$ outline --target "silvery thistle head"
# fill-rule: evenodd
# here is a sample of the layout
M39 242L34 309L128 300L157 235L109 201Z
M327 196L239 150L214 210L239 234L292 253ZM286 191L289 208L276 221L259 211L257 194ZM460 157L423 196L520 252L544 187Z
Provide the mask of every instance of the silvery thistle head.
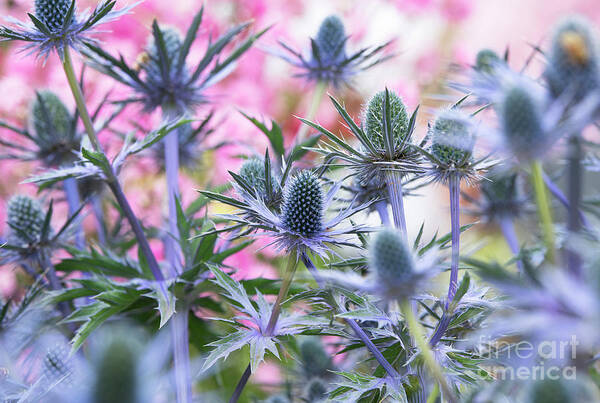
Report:
M295 67L300 71L295 75L309 81L326 83L338 87L349 84L352 77L390 58L392 56L377 57L382 51L390 45L391 41L387 42L380 46L363 48L356 52L348 52L346 47L349 36L346 35L344 25L341 19L335 15L331 15L323 20L319 28L316 38L310 38L311 45L308 57L280 40L280 44L284 51L278 52L272 52Z
M79 211L69 218L56 233L51 226L50 222L52 215L52 203L47 211L44 211L41 205L38 201L27 196L15 195L7 203L7 224L10 230L7 242L1 246L0 257L0 263L4 264L18 262L25 259L33 258L41 253L50 253L65 244L73 235L73 225Z
M35 0L35 13L28 13L31 22L24 23L12 18L8 18L12 26L0 26L0 41L23 41L28 43L22 48L30 54L36 53L37 57L45 61L51 52L55 50L62 60L65 48L71 48L79 52L85 49L86 45L98 44L92 35L98 32L95 28L99 25L110 22L128 12L133 6L127 7L117 11L113 10L116 0L105 0L96 7L93 12L85 11L80 13L76 12L76 0Z
M420 256L414 253L398 230L391 228L385 228L375 234L369 245L368 254L368 262L369 272L367 277L353 273L334 271L321 272L322 276L333 283L372 295L385 302L393 302L414 297L424 286L427 280L439 273L440 269L440 263L437 251L432 250Z
M200 191L207 197L234 207L238 210L236 214L219 215L235 224L218 231L223 232L245 227L251 234L260 230L260 234L272 239L268 245L273 245L276 250L288 253L295 252L299 254L310 252L324 258L332 251L331 246L357 246L352 240L353 236L369 230L365 226L355 225L343 228L337 228L342 222L370 205L342 207L332 218L328 219L324 216L335 199L336 194L342 183L335 184L327 193L323 192L321 181L311 170L302 170L293 175L290 179L286 180L290 170L288 165L275 187L272 183L272 176L265 174L266 194L261 194L251 187L247 180L236 174L232 174L234 181L232 185L237 197L230 197L206 191ZM276 188L282 188L282 197L280 206L271 206L267 204L274 194ZM266 163L265 172L271 172L270 163Z
M114 57L96 45L89 45L85 53L93 67L132 89L135 94L125 102L137 102L142 104L145 111L149 112L161 107L171 110L176 115L192 110L199 104L207 102L204 91L230 73L238 59L266 30L250 36L227 55L223 55L223 49L248 27L249 23L242 24L232 28L215 41L210 41L209 45L200 61L194 66L188 63L189 52L196 37L202 21L203 7L196 16L184 37L174 29L162 27L154 20L152 28L152 35L145 51L140 57L135 66L129 66L122 57Z
M479 171L488 168L484 164L487 157L477 160L473 156L473 149L475 144L477 127L472 117L456 107L452 107L440 111L429 128L428 136L429 146L428 150L421 148L422 152L431 164L426 174L435 182L449 183L450 178L454 176L469 183L480 179Z
M25 161L40 160L46 167L55 167L67 164L75 159L75 153L79 150L81 139L81 134L77 132L75 118L56 94L50 91L39 91L30 105L28 117L29 123L27 128L19 128L0 121L0 127L6 127L32 144L27 146L10 142L5 140L0 141L1 144L11 150L10 154L3 155L4 158L18 159Z
M556 26L553 36L550 49L547 56L547 62L544 77L553 97L557 98L566 93L573 101L577 102L589 95L600 91L600 55L597 40L597 35L594 29L588 21L581 17L572 16L564 19Z
M383 186L386 181L386 175L390 170L399 173L401 177L424 172L420 165L422 160L420 153L413 143L412 135L414 130L417 110L409 117L402 99L396 94L387 90L378 93L369 101L364 116L362 127L358 126L339 102L330 96L332 102L351 132L359 141L359 146L353 146L347 143L343 138L312 122L302 119L303 122L324 135L331 140L331 143L320 143L320 147L313 150L325 156L324 167L333 166L348 167L364 186Z

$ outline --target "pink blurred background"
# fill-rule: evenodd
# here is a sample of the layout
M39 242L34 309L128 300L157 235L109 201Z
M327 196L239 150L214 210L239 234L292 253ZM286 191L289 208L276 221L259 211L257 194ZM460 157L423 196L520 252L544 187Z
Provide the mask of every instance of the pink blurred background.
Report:
M276 46L277 40L282 39L298 48L308 47L308 37L315 35L321 20L329 14L338 14L344 19L352 48L378 44L395 37L394 49L398 57L357 77L352 89L329 90L345 101L352 113L359 115L362 102L385 85L399 92L411 109L420 103L427 107L437 106L433 98L442 91L450 63L471 64L478 50L486 46L500 53L509 45L512 65L519 66L530 53L529 43L543 44L551 25L563 15L580 12L600 24L600 3L596 0L545 1L541 0L360 0L303 0L207 0L200 38L193 50L192 58L199 59L209 34L216 36L235 23L252 20L254 32L273 23L273 28L241 60L236 71L209 92L218 113L216 130L209 142L214 143L227 139L235 144L205 155L201 168L183 173L181 181L184 203L194 199L196 189L206 186L209 179L215 184L227 181L227 170L236 169L240 162L236 155L254 150L262 154L267 144L265 138L236 111L240 109L252 115L275 120L281 124L290 142L298 128L298 122L293 116L306 114L312 87L293 77L293 69L284 62L264 52L264 48ZM28 105L36 89L48 88L58 93L69 106L73 105L62 70L54 56L44 65L19 53L14 44L1 44L0 49L0 118L19 125L25 124ZM120 52L132 64L146 44L152 19L185 31L201 3L195 0L145 0L129 15L103 28L107 31L98 36L112 53ZM122 179L136 211L146 224L160 225L164 216L163 181L150 158L127 165ZM407 203L409 226L415 230L424 219L432 223L427 232L447 231L447 196L444 188L433 188L422 197L409 199ZM35 194L36 188L19 183L39 168L36 164L0 160L0 210L1 234L6 235L4 200L16 193ZM112 90L115 100L129 92L89 69L86 92L90 104L95 105L107 91ZM158 117L145 115L132 105L117 123L117 129L124 131L132 130L134 120L151 130L158 122ZM241 275L272 275L270 267L257 261L251 252L234 257L230 264L246 269ZM33 6L33 0L0 0L0 15L22 19ZM0 291L5 295L15 292L14 268L4 266L0 271ZM336 126L337 118L329 102L322 102L317 119L327 127ZM117 135L106 130L100 137L111 153L118 150ZM422 113L418 136L423 136L428 114ZM58 222L65 220L66 208L62 205L55 216ZM78 7L93 6L95 1L81 0ZM198 110L198 118L208 114L210 106ZM13 135L0 128L2 138ZM117 8L126 5L126 1L117 1ZM160 254L160 243L155 244Z

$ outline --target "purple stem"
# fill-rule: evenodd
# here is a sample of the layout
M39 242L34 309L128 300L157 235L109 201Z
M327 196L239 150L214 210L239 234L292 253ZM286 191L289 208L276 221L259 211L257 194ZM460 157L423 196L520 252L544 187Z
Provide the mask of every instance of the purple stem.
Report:
M249 363L237 385L235 390L229 401L229 403L236 403L239 399L243 390L249 379L251 374L251 367Z
M168 199L168 233L165 238L165 254L171 270L171 274L174 278L183 271L180 259L181 253L178 242L179 236L179 231L177 223L177 199L179 195L179 130L177 129L168 134L164 139L165 165ZM183 303L173 317L173 322L171 326L171 336L173 340L175 377L177 403L190 403L192 398L189 351L189 307ZM174 109L163 106L163 119L167 122L177 117L179 113Z
M99 195L94 195L91 199L91 204L92 208L96 221L96 228L98 239L99 244L102 246L106 246L107 242L106 230L104 222L104 214L101 200Z
M385 200L380 200L375 203L375 208L379 215L381 222L384 226L388 226L390 225L390 221L389 214L387 207L387 201Z
M583 153L581 141L581 136L577 133L570 135L568 146L568 195L569 199L568 216L568 226L569 234L572 235L579 233L582 228L583 221L580 216L580 209L582 194L582 181L583 173L581 161L583 157ZM573 275L580 276L582 273L582 258L572 247L568 247L566 251L566 258L567 268Z
M452 254L451 259L451 266L450 281L447 300L446 303L446 308L447 310L454 297L457 289L458 283L459 249L460 251L460 215L459 211L460 193L460 177L456 174L451 174L449 181L450 204L451 226Z
M67 202L68 206L69 215L74 215L81 205L81 201L76 178L69 178L63 181L63 187ZM83 231L80 224L76 224L77 226L75 232L75 244L78 249L85 249L85 240L84 236Z
M543 176L544 182L546 186L552 195L566 208L570 211L570 205L569 201L565 195L559 187L553 182L551 178L544 173ZM579 215L579 219L585 228L589 227L589 223L585 216L581 210L582 209L577 209L577 214Z
M385 370L392 379L396 380L400 380L400 375L385 358L357 322L351 319L345 319L345 321L353 330L357 336L364 344L378 362ZM301 258L306 267L313 277L320 289L324 287L325 283L319 274L315 266L309 257L305 253L301 253Z
M520 251L519 242L516 233L513 221L508 217L501 217L498 223L500 227L502 233L513 255L517 256ZM523 269L521 260L517 260L516 264L519 272L523 273Z

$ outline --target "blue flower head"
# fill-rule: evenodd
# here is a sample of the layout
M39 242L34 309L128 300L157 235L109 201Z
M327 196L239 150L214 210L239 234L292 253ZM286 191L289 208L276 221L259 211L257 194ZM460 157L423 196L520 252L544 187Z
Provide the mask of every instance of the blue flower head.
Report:
M283 42L280 43L285 52L274 52L280 57L300 70L295 76L304 78L309 81L322 82L338 87L349 84L351 78L357 74L370 68L388 59L390 56L378 57L381 52L389 46L390 42L373 48L371 47L363 48L356 52L349 52L346 47L348 39L342 20L338 16L332 15L324 19L319 28L316 38L310 38L311 45L308 57Z
M196 65L188 64L188 56L201 24L203 15L203 7L195 17L185 36L180 35L176 29L159 26L158 21L153 21L152 34L145 52L141 56L135 66L129 66L122 58L113 56L96 45L89 45L85 53L90 59L92 66L132 89L135 95L126 101L140 103L148 113L160 107L171 111L176 115L182 114L207 101L204 91L230 73L238 60L266 30L250 36L227 55L223 55L224 49L250 25L247 23L236 26L225 33L215 41L211 41L202 58Z
M600 55L598 49L597 37L593 28L587 20L579 17L568 17L559 23L555 29L544 75L553 96L558 97L566 91L570 92L570 96L576 100L580 100L592 91L598 91L600 87Z
M65 48L72 48L77 51L81 51L89 44L98 44L92 36L96 31L97 26L114 20L129 11L133 6L118 10L113 10L116 0L105 0L96 7L93 12L84 11L79 14L76 10L76 0L35 0L35 14L28 13L31 22L26 23L11 19L12 26L0 26L0 41L23 41L27 44L22 48L30 53L36 53L39 58L46 60L50 53L56 51L63 59Z
M7 223L12 232L12 237L21 244L30 244L39 241L42 235L42 231L44 226L45 213L38 201L27 196L21 195L16 195L9 200L7 208Z

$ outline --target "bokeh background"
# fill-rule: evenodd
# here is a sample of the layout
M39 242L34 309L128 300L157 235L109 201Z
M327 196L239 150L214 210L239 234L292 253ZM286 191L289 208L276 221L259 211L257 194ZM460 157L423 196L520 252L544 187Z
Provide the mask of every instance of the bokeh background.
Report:
M283 127L287 140L291 143L300 124L293 116L306 114L313 86L293 77L294 68L266 52L282 39L298 48L306 48L323 18L335 13L342 17L351 36L349 46L354 49L395 39L392 51L398 54L395 58L357 77L351 88L329 89L331 93L344 101L355 116L359 116L363 104L372 94L386 86L400 93L411 110L418 104L422 105L417 136L424 136L431 109L442 104L440 95L447 93L444 84L454 65L466 66L472 63L478 50L485 47L501 53L509 47L511 65L520 66L530 54L532 44L544 44L550 26L563 15L580 13L600 24L600 3L596 0L356 0L206 0L204 20L199 41L194 47L193 56L199 57L210 35L215 37L234 24L251 20L253 31L273 25L257 46L244 55L234 73L209 91L211 104L199 109L199 119L215 109L214 131L206 146L227 140L228 145L214 152L206 152L199 166L184 173L180 179L184 203L195 198L195 190L209 183L224 183L227 179L227 170L235 170L240 163L239 154L263 153L268 141L252 125L239 114L238 109L266 120L273 119ZM12 44L0 44L0 118L25 126L28 106L37 89L48 88L58 93L68 106L73 104L60 66L52 56L45 64L24 55ZM202 3L196 0L146 0L135 7L130 15L104 27L100 37L109 51L122 53L126 60L133 63L146 46L153 18L184 32ZM127 165L123 175L125 188L137 213L147 225L160 225L163 219L164 203L164 183L155 162L149 157ZM448 226L447 190L435 187L418 197L409 199L406 206L410 231L416 232L423 219L429 222L427 232L447 232ZM0 222L5 223L4 201L15 193L36 194L36 188L20 183L39 168L36 164L0 160ZM159 122L159 116L145 115L132 105L109 131L103 132L100 137L110 153L118 150L121 134L140 126L152 130ZM90 105L96 105L108 91L115 100L126 97L127 90L89 69L84 89ZM270 276L275 274L267 261L250 250L231 258L230 265L240 268L240 276ZM0 292L4 298L19 293L18 276L13 267L1 267L0 272ZM20 18L33 7L33 0L0 0L0 15ZM338 117L328 102L322 102L317 118L325 127L336 127ZM497 254L506 249L502 241L494 240L494 228L484 228L475 236L489 238L491 242L487 250ZM56 219L63 222L66 212L65 203L58 203ZM94 0L80 0L79 7L94 6ZM0 139L11 135L8 131L0 128ZM157 241L153 246L160 256L162 245ZM44 195L61 200L60 192ZM531 74L536 74L536 59L531 66ZM87 229L93 235L93 223L87 223ZM127 1L119 1L117 7L125 5Z

